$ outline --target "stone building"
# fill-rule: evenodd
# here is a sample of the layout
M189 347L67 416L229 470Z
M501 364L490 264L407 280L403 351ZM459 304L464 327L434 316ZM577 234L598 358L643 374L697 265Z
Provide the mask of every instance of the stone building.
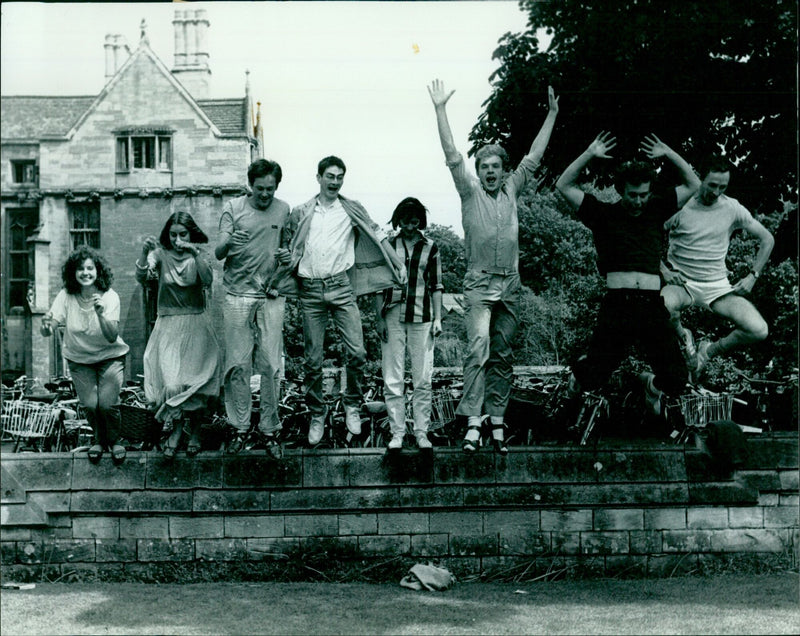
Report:
M114 287L121 299L120 333L131 349L126 367L129 377L142 372L141 360L148 332L147 295L134 278L134 264L145 236L158 234L170 212L188 210L213 241L221 209L226 199L245 192L247 164L262 153L247 80L242 98L210 99L209 94L210 69L207 42L209 23L205 10L176 9L173 23L176 46L172 71L151 50L143 19L139 44L132 50L118 34L105 36L105 86L98 95L73 97L51 96L2 96L2 130L0 152L2 183L2 364L4 380L23 374L44 379L62 372L59 338L42 338L38 325L61 287L61 268L70 250L83 243L99 248L113 267Z

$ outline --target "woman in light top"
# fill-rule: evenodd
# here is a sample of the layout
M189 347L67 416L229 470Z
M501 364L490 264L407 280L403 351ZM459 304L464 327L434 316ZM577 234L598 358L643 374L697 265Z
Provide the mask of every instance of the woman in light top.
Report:
M164 456L170 460L174 457L184 431L185 419L189 438L186 448L187 456L194 457L200 450L200 418L210 399L218 397L220 385L219 346L205 305L205 290L213 283L213 273L209 260L197 245L208 243L208 238L188 212L177 211L168 218L158 240L152 236L145 239L140 259L136 264L136 279L143 284L150 278L158 278L158 317L144 353L144 386L147 400L156 407L156 419L172 426L172 432L164 450Z
M96 251L87 246L82 246L70 254L63 267L62 276L64 287L57 295L49 311L42 320L41 334L51 336L54 324L65 325L62 354L67 361L77 395L87 414L87 418L94 432L93 444L88 451L88 458L93 463L99 462L105 450L109 450L115 464L123 463L126 455L126 448L120 444L120 422L117 410L113 408L118 402L124 374L124 359L130 348L119 336L120 301L118 295L111 287L113 275L107 263Z

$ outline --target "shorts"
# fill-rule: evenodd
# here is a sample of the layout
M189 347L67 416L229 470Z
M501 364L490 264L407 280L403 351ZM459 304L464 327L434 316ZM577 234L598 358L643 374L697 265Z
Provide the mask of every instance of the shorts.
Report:
M683 286L692 300L692 305L704 308L710 310L710 305L721 297L733 292L733 288L727 278L716 281L693 281L687 279Z

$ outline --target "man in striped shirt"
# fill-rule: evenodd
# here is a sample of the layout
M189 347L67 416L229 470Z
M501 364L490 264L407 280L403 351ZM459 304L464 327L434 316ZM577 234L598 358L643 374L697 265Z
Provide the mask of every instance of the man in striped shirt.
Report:
M389 241L399 258L404 259L407 275L407 283L402 289L396 286L376 295L377 329L382 342L382 367L384 382L384 398L389 416L392 436L387 448L393 451L401 449L405 433L404 367L406 352L410 355L413 386L414 435L419 449L431 449L427 434L431 418L432 398L431 385L434 351L434 338L441 334L442 281L438 247L420 231L427 226L426 209L417 198L409 197L400 202L394 212L391 222L394 229L400 228L400 232Z

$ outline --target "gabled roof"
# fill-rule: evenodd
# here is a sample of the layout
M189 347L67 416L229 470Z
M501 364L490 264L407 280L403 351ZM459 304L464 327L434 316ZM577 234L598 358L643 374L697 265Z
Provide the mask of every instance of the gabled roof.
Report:
M42 137L62 137L67 133L95 100L97 96L6 96L0 98L0 136L5 141L38 139Z
M197 103L214 123L219 129L222 134L241 134L246 132L243 126L244 122L248 121L249 115L246 111L247 106L247 102L246 98L235 98L233 99L211 99L197 100Z

